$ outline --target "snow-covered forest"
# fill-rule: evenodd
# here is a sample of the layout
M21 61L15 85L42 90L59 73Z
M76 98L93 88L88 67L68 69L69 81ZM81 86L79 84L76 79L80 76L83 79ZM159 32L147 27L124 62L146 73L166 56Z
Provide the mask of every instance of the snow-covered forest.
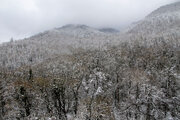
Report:
M174 3L160 8L132 27L129 27L125 32L121 33L112 29L103 29L99 30L83 25L68 25L38 34L26 39L0 44L0 120L180 120L180 14L180 3Z

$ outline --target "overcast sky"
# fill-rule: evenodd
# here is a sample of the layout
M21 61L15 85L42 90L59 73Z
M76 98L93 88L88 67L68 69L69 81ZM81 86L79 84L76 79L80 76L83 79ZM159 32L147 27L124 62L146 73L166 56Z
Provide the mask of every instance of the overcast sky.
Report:
M4 42L9 41L11 37L18 39L30 36L39 32L57 27L60 27L66 24L85 24L89 26L100 28L105 27L113 27L118 29L127 26L131 23L139 20L143 18L148 14L159 7L163 5L177 1L179 0L0 0L0 43Z

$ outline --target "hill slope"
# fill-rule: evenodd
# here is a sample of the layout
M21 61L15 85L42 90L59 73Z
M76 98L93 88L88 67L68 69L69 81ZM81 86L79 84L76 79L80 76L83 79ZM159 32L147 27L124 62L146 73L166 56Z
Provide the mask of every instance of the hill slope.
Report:
M1 45L0 46L0 66L5 67L14 68L22 66L22 65L35 64L39 63L48 58L50 58L57 55L63 54L70 53L70 49L74 48L78 48L80 47L86 49L94 49L103 47L103 46L111 41L112 44L113 40L113 36L105 33L93 28L83 25L67 25L60 28L58 28L41 33L38 34L26 39L20 40L13 42L5 43Z
M128 34L140 35L143 36L150 37L154 37L164 35L170 35L175 34L179 36L180 34L180 2L177 2L172 4L163 6L154 11L144 19L140 21L130 29L128 30Z

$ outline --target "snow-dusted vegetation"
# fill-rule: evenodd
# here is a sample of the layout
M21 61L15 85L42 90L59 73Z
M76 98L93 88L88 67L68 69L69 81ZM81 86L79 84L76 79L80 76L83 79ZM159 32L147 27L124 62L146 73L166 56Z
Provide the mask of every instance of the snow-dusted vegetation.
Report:
M133 27L125 33L121 34L103 32L93 28L88 27L84 25L69 25L42 33L20 41L13 41L0 45L0 120L90 120L180 120L180 40L179 17L173 14L179 12L179 3L166 6L159 9Z

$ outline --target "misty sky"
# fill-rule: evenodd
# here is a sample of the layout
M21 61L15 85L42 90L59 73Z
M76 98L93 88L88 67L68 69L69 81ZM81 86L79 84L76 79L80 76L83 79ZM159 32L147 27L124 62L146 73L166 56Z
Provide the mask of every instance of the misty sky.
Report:
M12 36L15 39L23 38L35 34L39 32L57 27L60 27L66 24L86 24L86 25L98 28L107 27L111 27L119 29L127 26L131 23L139 20L143 18L148 14L159 7L163 5L177 1L179 0L0 0L0 43L4 42L9 41Z

